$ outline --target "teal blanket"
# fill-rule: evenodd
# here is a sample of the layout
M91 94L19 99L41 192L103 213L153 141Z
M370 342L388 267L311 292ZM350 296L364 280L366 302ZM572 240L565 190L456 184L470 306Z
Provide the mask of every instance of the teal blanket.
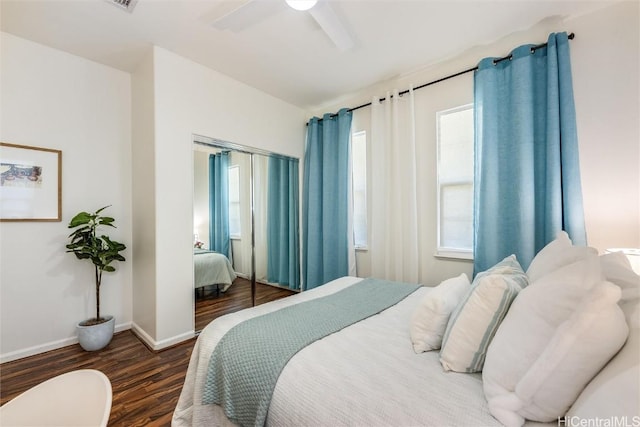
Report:
M274 312L246 320L229 330L218 343L210 359L203 395L203 404L217 404L223 407L228 419L242 426L260 426L264 425L273 392L280 373L291 358L299 351L313 342L393 306L421 286L373 279L366 279L347 288L327 296L289 306Z

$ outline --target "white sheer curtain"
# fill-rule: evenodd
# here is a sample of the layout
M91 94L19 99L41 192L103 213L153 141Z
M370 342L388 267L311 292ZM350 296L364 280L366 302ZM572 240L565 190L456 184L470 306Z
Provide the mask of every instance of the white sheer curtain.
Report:
M267 282L267 195L268 187L268 156L254 154L253 157L254 208L255 258L255 268L256 280Z
M417 204L414 94L411 88L408 93L400 97L397 90L386 94L386 100L381 103L377 97L372 100L371 137L372 188L369 193L372 200L371 233L370 251L371 257L371 276L380 278L417 284L419 273Z
M349 230L348 239L348 276L357 276L357 267L354 234L354 216L353 207L354 203L353 194L353 176L352 143L351 139L352 133L350 132L349 150L348 183L348 201L349 199L347 215L347 229Z

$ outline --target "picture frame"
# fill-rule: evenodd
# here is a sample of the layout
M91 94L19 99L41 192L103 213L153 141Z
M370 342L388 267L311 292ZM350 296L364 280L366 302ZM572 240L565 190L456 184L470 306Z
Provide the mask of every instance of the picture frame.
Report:
M62 189L62 150L36 147L0 142L0 222L23 221L39 221L60 222L62 215L61 201Z

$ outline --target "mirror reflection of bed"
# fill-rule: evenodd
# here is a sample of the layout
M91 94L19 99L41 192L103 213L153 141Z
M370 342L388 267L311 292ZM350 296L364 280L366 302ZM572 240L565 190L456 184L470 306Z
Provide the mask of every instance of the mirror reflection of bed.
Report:
M221 292L225 293L233 283L237 276L228 257L218 252L202 248L194 247L194 285L196 290L203 291L205 287L211 286L215 286L217 295Z
M299 186L298 160L200 136L194 138L194 233L193 240L195 315L195 330L199 331L214 319L222 315L291 295L299 290L299 238L298 234Z

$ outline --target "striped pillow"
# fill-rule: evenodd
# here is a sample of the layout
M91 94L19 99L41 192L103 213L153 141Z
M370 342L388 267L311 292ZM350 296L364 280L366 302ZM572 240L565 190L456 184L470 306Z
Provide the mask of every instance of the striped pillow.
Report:
M441 364L446 371L467 372L481 372L483 365L488 346L500 324L504 318L512 302L520 291L528 285L528 279L514 255L511 255L485 272L477 274L470 289L451 315L444 334L440 356Z

